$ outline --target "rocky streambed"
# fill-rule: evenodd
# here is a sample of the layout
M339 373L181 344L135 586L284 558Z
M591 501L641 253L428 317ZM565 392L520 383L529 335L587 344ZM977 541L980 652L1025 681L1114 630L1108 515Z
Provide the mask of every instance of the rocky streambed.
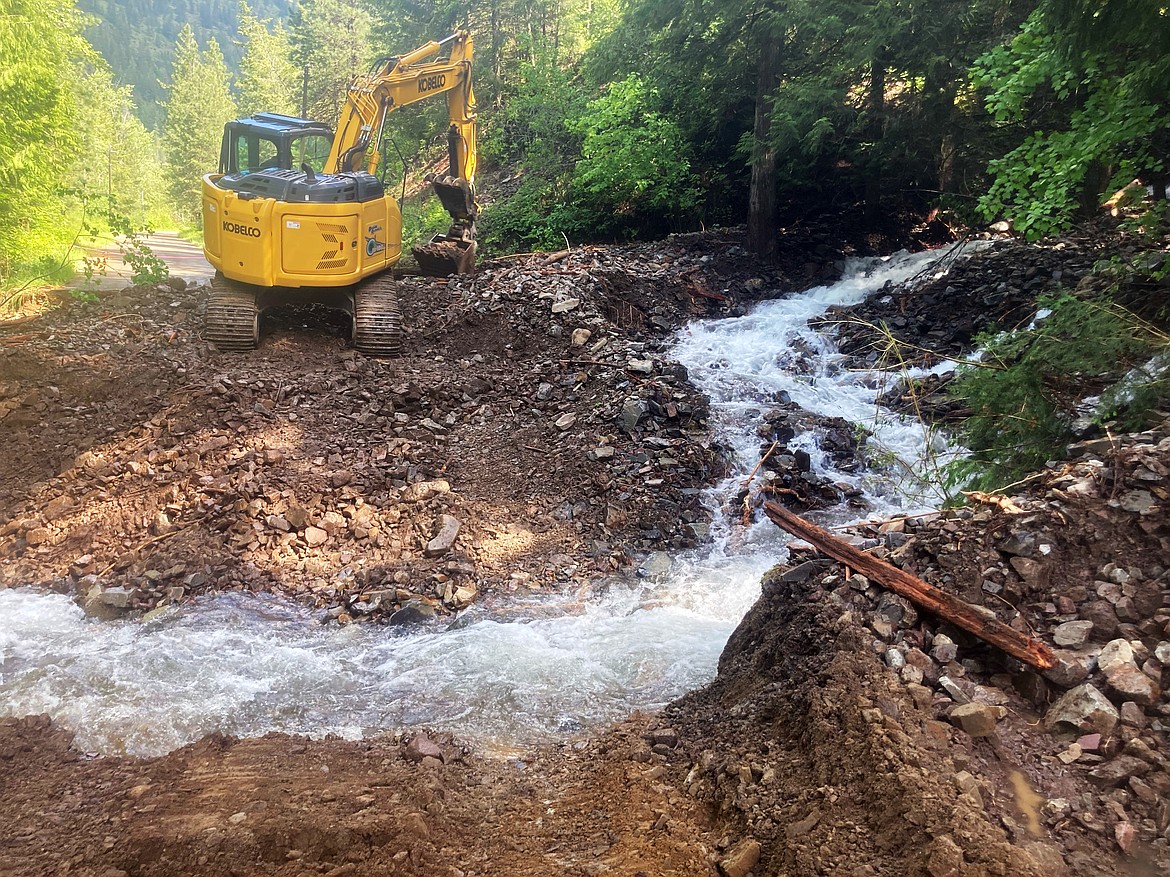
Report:
M344 637L408 610L443 616L471 602L469 616L523 603L527 630L541 630L534 594L615 591L610 574L641 562L644 578L600 618L651 617L664 598L673 614L660 641L637 632L658 653L679 620L702 614L698 591L728 617L716 679L658 713L582 735L568 716L557 746L489 757L442 732L407 730L354 742L275 735L243 740L214 735L160 758L88 757L69 745L72 735L45 719L6 719L0 729L3 794L13 816L0 864L14 873L466 874L508 873L1079 874L1159 872L1166 867L1166 660L1165 502L1169 441L1158 431L1090 446L1010 500L946 513L918 513L929 489L897 463L916 427L872 408L883 381L818 361L818 339L775 332L786 353L734 351L715 325L697 327L681 346L712 353L682 373L664 343L679 320L738 309L790 281L752 266L734 239L713 236L642 249L576 251L524 265L502 263L460 285L417 285L424 319L407 362L385 366L348 355L327 316L279 315L266 348L249 363L207 354L194 335L198 304L138 304L140 320L102 311L59 316L42 335L5 341L4 352L28 377L5 387L19 434L38 416L55 438L13 467L3 568L10 584L38 582L115 612L176 604L183 613L207 590L281 591ZM782 557L781 540L752 514L761 498L781 499L829 524L872 514L850 539L1051 643L1062 660L1054 673L1036 676L839 566L799 553L765 577L762 593L738 628L734 623L759 592L655 587L679 572L661 550L718 540L712 568L742 582ZM88 406L53 395L84 374L69 348L91 333L108 380L157 392L94 395ZM482 373L506 391L432 393L431 384ZM868 392L866 429L830 388L843 383ZM453 543L429 557L446 515L461 523ZM766 457L759 470L705 491L736 459L745 470ZM108 501L142 511L107 519L83 516ZM87 469L79 454L109 451L115 467ZM711 424L739 423L735 441L711 442ZM207 385L172 409L166 393L200 381ZM379 556L376 586L347 572ZM580 653L613 650L605 624ZM322 663L323 689L336 701L336 666ZM157 371L116 368L131 350ZM330 436L363 464L330 459ZM158 449L180 448L168 470L149 458ZM366 383L389 387L389 403L362 395ZM87 422L112 430L108 443L87 439ZM723 392L746 373L754 377L750 393ZM334 361L305 364L305 351L332 351ZM729 557L754 557L760 564L729 569ZM616 281L607 268L637 252ZM505 682L498 709L516 711ZM42 390L34 366L57 378ZM364 681L394 669L367 666ZM373 527L354 521L368 504ZM279 391L301 369L294 394ZM530 374L514 362L535 355Z

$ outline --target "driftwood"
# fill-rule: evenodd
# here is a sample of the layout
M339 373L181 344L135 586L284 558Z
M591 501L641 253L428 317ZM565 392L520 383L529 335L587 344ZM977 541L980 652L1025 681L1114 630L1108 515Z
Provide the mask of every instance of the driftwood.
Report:
M1000 621L983 617L973 606L892 565L854 547L774 503L764 503L764 512L777 526L809 542L825 554L865 575L872 581L908 599L921 607L967 631L1029 665L1042 670L1054 667L1055 660L1050 650L1043 644L1023 634Z

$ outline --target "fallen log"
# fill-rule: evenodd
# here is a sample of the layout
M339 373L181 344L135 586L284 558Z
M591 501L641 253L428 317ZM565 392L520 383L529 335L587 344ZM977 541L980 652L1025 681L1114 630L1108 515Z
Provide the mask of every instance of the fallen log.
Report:
M972 605L925 582L913 575L854 547L775 503L768 502L763 505L765 513L776 525L810 543L830 557L865 575L872 581L894 592L1037 669L1049 669L1055 665L1055 660L1050 650L1043 644L1023 634L1000 621L983 617Z

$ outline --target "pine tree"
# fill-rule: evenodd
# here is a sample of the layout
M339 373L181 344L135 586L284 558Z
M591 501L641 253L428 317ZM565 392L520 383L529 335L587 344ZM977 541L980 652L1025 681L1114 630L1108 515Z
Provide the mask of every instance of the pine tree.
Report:
M288 35L280 22L261 21L254 16L246 2L240 4L240 33L244 40L245 50L240 63L240 73L237 83L239 112L244 116L258 112L271 112L294 114L298 113L297 96L299 81L299 72L291 60L292 48Z
M169 207L165 196L160 143L136 116L130 86L115 87L109 66L95 58L78 78L76 85L77 101L76 122L80 143L72 176L91 205L87 219L92 223L99 221L103 206L130 220L138 227L150 226L158 221L169 222Z
M0 83L0 282L8 276L15 262L28 262L37 250L46 249L46 236L52 236L52 225L59 224L61 199L58 194L77 144L73 115L75 103L71 89L73 64L89 50L79 36L80 22L70 0L7 0L0 18Z
M187 26L181 31L177 43L164 132L164 143L169 174L169 187L176 214L182 222L199 222L201 218L201 175L217 170L223 125L236 114L229 90L229 75L217 42L213 38L204 52L200 52L191 28Z
M372 15L358 0L307 0L290 22L295 48L295 61L308 70L308 113L310 117L334 125L340 114L349 84L355 75L366 70L374 54L371 45Z

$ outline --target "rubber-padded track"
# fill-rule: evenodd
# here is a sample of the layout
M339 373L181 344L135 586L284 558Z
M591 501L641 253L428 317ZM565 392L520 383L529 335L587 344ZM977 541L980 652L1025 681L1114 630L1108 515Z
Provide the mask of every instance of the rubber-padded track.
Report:
M354 347L365 355L376 357L392 357L402 355L402 320L395 281L391 276L383 275L361 284L354 294Z
M252 350L257 346L259 335L259 311L256 294L220 277L212 279L206 319L205 338L221 350L228 351Z

